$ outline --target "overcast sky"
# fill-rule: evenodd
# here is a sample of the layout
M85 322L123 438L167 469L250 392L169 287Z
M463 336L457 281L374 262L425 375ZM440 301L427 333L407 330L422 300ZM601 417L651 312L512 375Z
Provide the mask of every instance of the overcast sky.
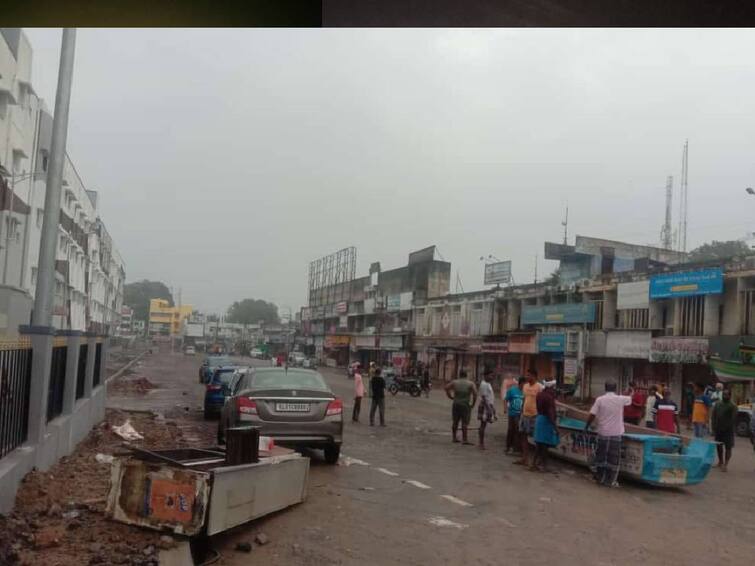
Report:
M755 31L747 30L196 30L82 30L78 32L68 150L87 186L101 192L101 214L125 261L128 281L150 278L183 290L183 301L207 311L224 310L232 301L253 296L297 309L306 301L308 261L346 246L357 246L358 275L365 275L370 262L379 260L384 270L405 265L408 252L433 244L459 274L465 291L482 288L482 254L512 260L516 283L532 282L536 254L540 254L539 275L548 274L556 265L542 260L543 241L563 238L561 222L568 201L570 244L576 234L657 245L663 217L666 175L674 175L678 187L684 139L689 138L689 241L692 247L711 239L735 239L755 229L755 198L746 196L744 187L755 185ZM26 30L35 52L33 83L52 109L57 76L60 30Z

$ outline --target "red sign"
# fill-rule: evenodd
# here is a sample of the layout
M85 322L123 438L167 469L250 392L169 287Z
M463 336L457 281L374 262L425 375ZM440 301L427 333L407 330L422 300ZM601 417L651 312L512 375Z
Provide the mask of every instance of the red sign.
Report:
M339 313L346 313L348 310L348 303L344 301L343 301L336 304L336 312Z
M535 334L509 334L508 348L508 352L515 353L536 353L537 349L536 336Z

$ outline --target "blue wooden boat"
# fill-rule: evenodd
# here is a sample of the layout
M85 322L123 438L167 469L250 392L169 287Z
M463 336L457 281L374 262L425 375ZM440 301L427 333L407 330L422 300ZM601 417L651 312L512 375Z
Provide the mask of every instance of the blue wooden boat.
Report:
M705 440L680 436L632 425L626 425L626 432L623 438L620 476L655 486L682 486L698 484L706 478L716 458L716 443ZM597 446L597 432L584 430L588 416L587 412L559 403L558 408L558 425L560 441L558 446L551 448L551 453L561 458L581 465L590 466Z

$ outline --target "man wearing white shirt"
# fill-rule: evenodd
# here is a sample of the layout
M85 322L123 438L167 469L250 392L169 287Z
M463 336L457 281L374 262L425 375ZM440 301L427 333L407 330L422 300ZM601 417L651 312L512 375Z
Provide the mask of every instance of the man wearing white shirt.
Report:
M605 387L606 393L596 399L590 411L590 415L584 428L588 431L593 421L597 420L597 429L598 439L597 448L592 468L597 482L601 485L612 487L618 487L617 481L620 465L621 446L622 436L625 432L623 416L625 406L629 406L632 401L632 391L630 390L628 395L616 395L616 383L606 382Z

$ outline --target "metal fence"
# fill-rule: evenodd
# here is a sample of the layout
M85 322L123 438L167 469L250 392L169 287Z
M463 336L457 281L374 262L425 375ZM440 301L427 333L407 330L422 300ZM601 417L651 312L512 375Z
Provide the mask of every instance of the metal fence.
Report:
M76 394L76 398L77 400L83 397L85 392L85 383L88 352L88 343L81 343L79 349L79 354L77 371Z
M47 411L47 420L48 422L60 415L63 409L63 401L65 385L67 353L67 346L63 345L53 347L52 352L52 361L50 375L48 400Z
M93 377L93 387L97 387L100 383L101 379L101 365L102 343L96 343L95 354L94 368Z
M32 361L32 351L30 347L24 346L12 348L4 348L0 345L0 458L27 441L30 389Z

